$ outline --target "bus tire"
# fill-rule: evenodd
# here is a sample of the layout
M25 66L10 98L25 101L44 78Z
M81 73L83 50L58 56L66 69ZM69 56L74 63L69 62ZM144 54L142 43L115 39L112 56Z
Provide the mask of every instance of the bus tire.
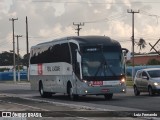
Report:
M43 83L41 81L39 84L39 91L42 98L45 98L53 96L51 95L53 94L49 92L45 92L43 88Z
M79 96L75 94L73 94L73 89L71 85L69 88L69 94L68 95L70 99L74 101L78 99Z
M110 94L105 94L104 96L106 101L107 100L111 100L113 96L113 93L108 93Z

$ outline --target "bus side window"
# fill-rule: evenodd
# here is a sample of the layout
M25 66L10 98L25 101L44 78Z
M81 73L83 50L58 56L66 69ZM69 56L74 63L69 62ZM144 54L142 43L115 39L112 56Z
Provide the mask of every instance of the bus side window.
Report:
M62 43L64 44L57 44L53 46L50 50L50 54L48 55L50 62L49 60L50 64L52 62L63 62L70 63L71 59L70 61L70 55L69 48L67 43Z
M72 56L72 62L73 70L78 78L80 78L80 72L79 63L77 63L76 55L77 57L76 53L78 48L76 44L72 43L70 43L71 52Z

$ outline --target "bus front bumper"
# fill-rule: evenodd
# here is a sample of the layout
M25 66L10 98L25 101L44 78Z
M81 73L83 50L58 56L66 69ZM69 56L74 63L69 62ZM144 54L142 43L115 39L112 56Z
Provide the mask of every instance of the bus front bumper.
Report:
M85 87L82 88L82 87L77 90L77 94L82 95L102 95L111 93L115 94L113 93L126 93L126 86L122 86L118 85L120 86L97 86L99 87L95 86L91 86Z

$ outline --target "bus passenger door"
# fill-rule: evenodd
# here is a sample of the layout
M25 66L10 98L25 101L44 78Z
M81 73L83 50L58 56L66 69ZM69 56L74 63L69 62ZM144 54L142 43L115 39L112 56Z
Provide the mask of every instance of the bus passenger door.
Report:
M72 74L72 80L73 78L72 83L73 85L72 86L76 89L75 93L76 91L75 95L77 92L77 87L78 81L76 80L80 79L80 75L81 77L80 72L80 68L81 60L81 56L78 51L78 44L75 44L77 43L73 40L72 42L72 39L69 43L71 56L72 70L73 71Z
M75 75L77 76L74 80L76 89L76 93L78 93L77 89L78 90L77 86L78 87L77 83L78 85L78 79L82 79L82 74L80 73L82 73L81 69L82 71L81 66L81 56L79 52L77 51L76 53L77 59L75 63Z

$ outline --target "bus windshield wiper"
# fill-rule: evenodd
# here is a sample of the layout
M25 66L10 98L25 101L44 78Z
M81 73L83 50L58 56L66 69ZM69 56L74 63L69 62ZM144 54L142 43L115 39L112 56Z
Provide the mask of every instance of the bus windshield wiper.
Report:
M107 61L105 61L105 64L112 74L112 75L116 76L115 72L112 70L112 68L108 65ZM106 60L106 59L105 59Z
M103 69L103 65L105 65L105 61L103 60L97 70L94 76L96 77L100 70L101 69ZM105 74L105 71L104 72Z
M101 67L104 71L103 71L105 75L106 73L106 65L108 69L108 71L109 69L113 76L114 75L115 77L116 74L115 73L108 64L103 52L103 46L101 46L101 52L103 60L97 70L95 74L96 77L99 72ZM104 69L103 67L104 64Z

